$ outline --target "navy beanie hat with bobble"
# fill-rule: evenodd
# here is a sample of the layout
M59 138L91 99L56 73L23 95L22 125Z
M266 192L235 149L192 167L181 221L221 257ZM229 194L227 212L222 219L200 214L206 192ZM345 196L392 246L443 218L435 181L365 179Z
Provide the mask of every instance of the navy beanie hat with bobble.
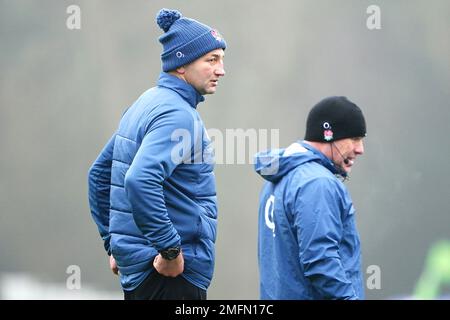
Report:
M338 96L325 98L315 105L310 111L307 119L306 128L305 140L320 142L330 142L346 138L366 137L366 124L365 119L361 110L357 105L350 101L346 97Z
M161 55L162 64L162 68L164 72L170 71L187 64L195 60L213 50L221 48L226 49L226 43L218 31L193 19L182 17L181 13L177 10L161 9L157 15L156 21L159 26L165 33L158 38L163 47L163 51Z

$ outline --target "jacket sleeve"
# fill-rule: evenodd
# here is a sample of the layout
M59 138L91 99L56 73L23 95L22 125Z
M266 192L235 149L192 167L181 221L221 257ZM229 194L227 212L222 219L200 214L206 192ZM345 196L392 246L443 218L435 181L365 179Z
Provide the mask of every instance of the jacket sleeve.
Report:
M299 256L300 262L303 267L305 277L309 279L319 299L358 299L357 294L345 271L339 251L339 247L343 233L343 227L341 217L340 191L335 182L328 178L320 178L307 183L297 192L295 203L295 223L299 245Z
M114 148L115 135L113 135L101 152L89 170L88 179L88 186L89 202L91 214L98 228L100 234L104 242L104 247L108 254L111 255L110 248L109 219L110 199L110 189L111 171L113 150Z
M125 177L125 190L132 209L133 216L137 226L152 244L156 250L160 251L167 248L180 245L180 236L171 221L167 211L163 190L163 184L166 179L171 176L176 167L190 155L194 126L194 118L187 110L161 107L163 111L159 111L157 115L153 115L145 136Z

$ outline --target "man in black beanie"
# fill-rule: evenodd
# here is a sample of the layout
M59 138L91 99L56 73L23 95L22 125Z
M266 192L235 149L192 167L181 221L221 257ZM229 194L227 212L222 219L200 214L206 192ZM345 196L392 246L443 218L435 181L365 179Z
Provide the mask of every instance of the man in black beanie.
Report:
M331 160L341 175L345 177L349 173L357 155L362 155L364 151L362 138L366 136L366 126L364 117L360 108L345 97L329 97L321 101L312 108L308 116L306 127L305 141L314 147Z
M355 223L355 209L346 187L338 177L346 178L355 162L356 157L364 153L363 139L366 135L366 124L361 109L345 97L330 97L321 101L312 108L308 116L304 141L295 143L285 149L273 150L256 155L255 170L267 181L260 195L258 252L260 275L260 299L364 299L363 279L361 271L360 242Z

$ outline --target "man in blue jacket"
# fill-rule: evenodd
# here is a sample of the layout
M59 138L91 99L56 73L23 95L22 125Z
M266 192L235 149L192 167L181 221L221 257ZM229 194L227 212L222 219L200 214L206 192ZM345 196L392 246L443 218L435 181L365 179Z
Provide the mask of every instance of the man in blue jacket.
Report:
M321 101L312 108L308 116L304 141L295 143L285 149L269 151L256 155L255 170L267 181L260 195L258 252L260 276L260 299L364 299L364 293L361 266L360 242L355 223L355 210L346 187L337 177L346 178L355 162L356 157L364 153L363 139L366 135L366 124L361 109L344 97L330 97Z
M214 267L217 214L215 182L213 171L213 156L208 136L196 108L199 102L205 101L203 95L215 93L219 80L225 73L223 65L225 42L218 31L195 20L183 17L178 11L163 9L157 14L156 23L166 32L158 39L163 46L162 69L157 85L143 93L124 114L117 129L89 170L89 202L92 216L98 227L105 249L110 257L110 267L114 273L119 274L125 299L206 299L206 291L211 281Z

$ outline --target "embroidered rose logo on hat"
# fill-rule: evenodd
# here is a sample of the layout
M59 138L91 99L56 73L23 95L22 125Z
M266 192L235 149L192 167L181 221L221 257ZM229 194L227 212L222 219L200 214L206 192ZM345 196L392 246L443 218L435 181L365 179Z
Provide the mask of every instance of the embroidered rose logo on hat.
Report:
M222 40L222 36L221 35L217 30L213 29L211 30L211 34L217 41L221 41Z
M333 134L332 130L324 130L324 139L327 141L329 141L333 139Z

